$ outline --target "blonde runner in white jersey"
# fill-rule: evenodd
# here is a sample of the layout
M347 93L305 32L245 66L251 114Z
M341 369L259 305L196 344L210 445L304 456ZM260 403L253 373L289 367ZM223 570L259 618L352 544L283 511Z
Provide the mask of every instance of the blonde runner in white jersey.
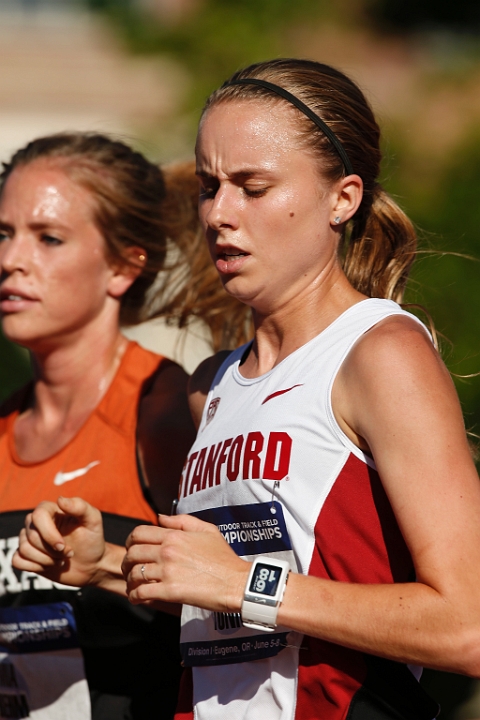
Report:
M216 375L207 399L197 439L188 456L181 481L179 512L193 514L203 520L214 523L237 554L250 561L257 555L269 555L288 560L293 571L309 574L319 552L316 543L320 523L329 521L323 513L326 500L353 455L363 465L375 469L374 461L354 445L339 428L331 410L331 389L339 368L355 342L374 325L392 315L406 314L395 302L370 298L351 307L318 336L294 352L268 373L253 379L243 378L238 367L249 346L243 346L229 356ZM295 714L298 698L306 692L297 674L302 636L281 627L268 634L243 627L239 614L214 613L189 606L183 606L181 646L184 665L193 667L195 720L224 720L227 705L229 720L256 720L260 717L277 720L305 719L307 715ZM369 582L370 563L378 563L359 542L356 552L365 554L364 582ZM331 676L326 672L317 676L318 704L322 698L322 684ZM347 557L352 548L339 546L337 552ZM386 557L383 572L388 574L390 568ZM359 506L365 505L365 500L357 498ZM377 538L380 553L382 540Z
M378 182L381 157L378 125L362 90L339 70L314 61L286 58L257 63L237 72L208 98L202 115L196 147L197 174L200 181L199 215L211 256L227 292L252 308L255 334L251 347L234 353L219 372L224 354L204 361L190 381L189 404L200 431L183 470L179 516L160 515L158 527L138 527L131 533L121 565L132 604L173 603L185 605L181 648L186 669L175 720L431 720L440 710L416 681L421 665L480 677L480 586L475 582L480 564L480 487L467 442L461 410L451 379L423 326L398 307L416 251L416 234L412 222ZM88 545L79 543L80 534L67 538L76 553L68 570L54 574L62 582L87 568L87 581L119 590L117 555L103 546L94 511L80 502L74 505L88 531ZM55 508L37 508L33 517L43 526L40 535L27 526L15 563L19 569L50 567L52 560L37 548L45 536L54 544L63 536L55 526ZM256 582L269 567L268 589Z

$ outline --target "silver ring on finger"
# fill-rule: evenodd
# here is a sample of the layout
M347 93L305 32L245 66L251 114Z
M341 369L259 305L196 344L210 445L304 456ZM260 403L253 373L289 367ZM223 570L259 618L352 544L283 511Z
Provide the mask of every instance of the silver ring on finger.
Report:
M146 565L142 564L141 569L140 568L142 576L145 583L149 583L149 581L146 575L145 570L145 566Z

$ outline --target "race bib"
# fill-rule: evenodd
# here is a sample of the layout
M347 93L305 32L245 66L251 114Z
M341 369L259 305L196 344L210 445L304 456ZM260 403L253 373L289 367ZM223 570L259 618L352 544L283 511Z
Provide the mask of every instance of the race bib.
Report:
M87 720L91 718L90 698L84 670L83 657L78 645L76 624L71 604L65 602L42 605L0 608L0 716L1 720L15 718L33 718L37 720Z
M182 612L181 652L184 666L207 666L246 662L275 656L290 644L298 644L299 635L280 627L273 633L260 633L253 629L244 627L239 613L221 613L208 611L185 605ZM288 561L292 570L296 570L296 564L280 502L273 502L214 508L192 513L197 518L216 525L235 553L249 561L260 554Z

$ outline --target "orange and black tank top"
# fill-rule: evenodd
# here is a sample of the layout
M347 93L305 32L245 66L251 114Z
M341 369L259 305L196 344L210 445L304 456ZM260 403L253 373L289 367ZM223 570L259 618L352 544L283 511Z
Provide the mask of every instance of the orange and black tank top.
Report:
M109 390L74 438L52 457L40 462L24 462L16 452L13 432L14 424L29 393L28 385L0 416L0 717L67 717L72 720L103 719L147 720L150 716L167 720L173 715L180 672L178 648L179 621L172 616L130 605L127 600L96 588L72 589L29 573L13 571L11 561L26 514L42 500L56 500L59 495L82 497L102 511L106 541L122 545L135 525L156 522L156 513L147 500L137 469L136 432L140 398L150 379L170 362L130 341Z
M142 387L157 370L163 359L132 342L127 347L120 366L105 396L73 439L53 456L40 462L24 462L18 456L14 445L13 426L22 407L18 407L5 418L0 419L0 512L34 508L41 500L56 500L59 495L80 496L104 512L154 522L156 514L145 499L138 476L136 461L136 431L138 408ZM23 402L20 393L19 406Z

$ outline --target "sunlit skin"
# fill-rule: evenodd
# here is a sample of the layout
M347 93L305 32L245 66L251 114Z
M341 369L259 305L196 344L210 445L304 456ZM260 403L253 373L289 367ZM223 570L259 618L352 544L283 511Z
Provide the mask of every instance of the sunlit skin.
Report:
M332 410L350 440L371 453L415 566L416 582L365 585L339 582L291 573L277 620L279 624L317 638L398 661L480 676L480 594L477 571L480 566L480 487L467 445L460 406L451 379L425 331L409 317L391 317L372 328L357 341L338 371L332 391ZM292 114L282 106L243 101L222 103L209 110L202 121L197 147L198 172L201 182L200 214L214 262L228 291L253 307L256 331L251 351L239 371L246 377L259 377L320 332L363 296L350 286L337 259L339 236L334 217L341 216L341 225L354 214L361 199L361 179L354 175L330 185L321 179L321 168L310 152L300 147ZM160 518L160 527L137 527L129 537L123 565L129 599L132 603L182 602L213 611L240 612L250 564L236 555L215 526L188 515ZM84 576L96 584L120 591L119 552L105 551L96 512L80 501L59 504L62 511L77 518L74 531L61 533L55 520L59 508L54 504L39 506L33 514L33 528L27 523L14 564L20 569L45 572L64 583ZM195 417L201 417L209 387L223 358L216 356L202 363L191 380L191 406ZM44 542L59 548L57 556L45 551ZM72 561L62 565L62 553L75 552Z
M332 185L321 178L318 164L308 152L299 152L299 137L290 109L282 104L269 105L247 101L222 104L208 111L201 123L197 144L197 172L201 185L199 211L212 258L228 292L252 306L256 325L262 333L284 334L284 326L294 330L286 345L272 349L277 363L293 349L315 336L346 308L363 298L346 280L338 259L339 227L333 221L339 215L343 223L353 215L361 200L362 182L356 174ZM252 372L248 365L242 369L247 375Z
M16 168L6 182L0 198L0 312L5 336L33 351L36 374L35 404L18 418L14 428L17 450L23 459L33 461L48 457L62 447L77 431L104 393L118 366L126 341L120 334L118 321L121 297L135 279L137 272L125 266L116 267L107 261L105 241L94 220L94 201L88 190L72 180L59 162L39 160ZM137 255L141 250L132 248Z
M64 171L50 162L42 160L16 169L8 179L0 200L0 308L4 332L10 339L38 352L48 351L51 344L74 342L77 333L89 325L105 327L104 320L118 316L118 295L120 290L114 269L107 263L104 240L93 219L93 200L89 192L71 180Z

